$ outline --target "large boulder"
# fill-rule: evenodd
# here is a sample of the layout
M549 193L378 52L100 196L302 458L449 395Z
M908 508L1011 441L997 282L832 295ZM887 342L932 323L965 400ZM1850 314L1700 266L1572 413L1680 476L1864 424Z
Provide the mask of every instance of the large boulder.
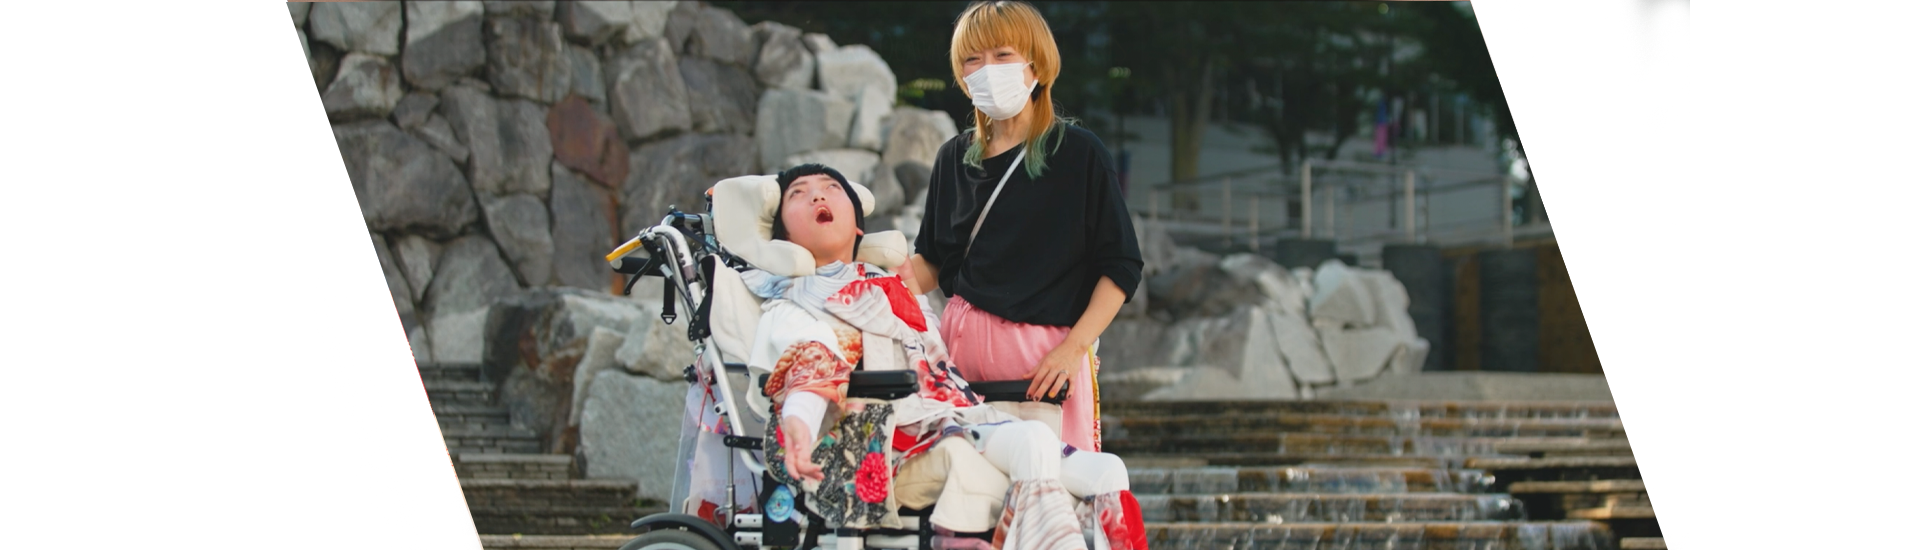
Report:
M636 1L631 3L631 20L624 33L622 41L629 44L656 38L665 38L669 14L677 7L680 2L669 1Z
M337 75L322 95L323 107L331 120L338 122L367 118L382 118L387 116L404 97L400 76L385 58L358 53L350 53L343 58Z
M758 143L761 165L770 171L777 169L782 161L794 154L817 150L840 148L844 146L854 109L853 103L822 92L802 90L770 89L761 96L757 109L754 139Z
M637 302L610 295L569 289L539 289L504 295L491 307L485 326L486 342L482 367L490 378L503 380L499 397L514 421L538 431L549 443L549 452L568 453L574 449L567 430L577 396L573 377L587 356L594 332L625 333L633 323L644 321L648 312ZM602 338L600 354L605 355L616 347Z
M460 238L448 243L438 260L426 297L426 307L431 315L427 323L427 333L432 345L432 355L439 361L453 363L479 363L485 350L485 331L490 305L495 301L516 291L518 287L514 274L492 241L482 236L473 235Z
M831 94L852 101L869 88L876 88L890 99L897 91L897 82L894 74L883 59L871 49L863 45L849 45L816 54L816 58L821 88Z
M412 301L422 301L433 276L435 263L443 249L442 245L419 235L401 235L392 240L392 248L400 270L404 275L412 291Z
M426 328L423 324L409 329L407 334L410 347L417 364L429 364L438 362L432 357L431 343Z
M1289 370L1300 383L1310 385L1321 385L1338 381L1331 361L1321 343L1318 332L1301 315L1281 313L1271 319L1272 325L1279 350Z
M310 40L306 42L309 67L314 80L317 92L324 93L338 72L339 63L344 55L340 50L327 43L314 40Z
M441 112L446 115L455 133L468 149L467 175L475 191L482 195L501 195L521 192L545 197L550 185L549 165L554 152L547 129L544 110L537 104L524 100L496 100L480 90L462 85L448 88L441 96Z
M539 197L517 193L496 197L484 197L480 199L489 231L513 268L523 286L536 287L548 285L552 277L553 251L554 245L551 234L551 221L547 207Z
M861 89L854 101L856 106L852 126L849 130L849 139L848 146L876 151L882 150L885 133L884 123L894 107L896 99L893 92L883 90L877 86L868 86Z
M1318 334L1339 382L1347 384L1372 378L1381 374L1396 355L1400 353L1404 343L1392 330L1384 327L1350 328L1323 327L1319 327Z
M854 103L856 107L849 133L848 146L879 151L882 138L882 120L891 114L897 93L895 75L877 53L863 45L853 45L820 54L816 57L821 88L836 97Z
M556 161L552 168L553 187L550 202L552 217L553 267L555 284L593 290L609 289L612 275L603 257L617 244L613 234L613 197L608 189L590 183Z
M557 7L557 17L569 38L597 46L616 36L624 36L633 19L633 2L624 1L572 1L559 3Z
M669 206L677 206L684 212L700 212L705 210L705 191L719 180L758 172L754 143L751 138L734 134L685 134L647 144L634 150L630 157L630 173L620 191L621 219L621 235L634 235L641 229L659 223Z
M1173 318L1208 317L1222 315L1242 305L1263 303L1264 297L1257 286L1235 284L1234 276L1220 267L1217 262L1188 265L1176 271L1164 273L1147 281L1147 289L1152 297L1148 305L1154 313L1163 312Z
M647 376L664 381L680 380L685 366L689 364L694 356L694 348L684 324L668 325L660 321L656 312L650 322L630 324L621 346L615 353L615 362L628 372ZM651 300L643 303L658 304L660 300Z
M675 53L689 53L687 48L701 16L702 6L700 2L686 1L676 2L668 11L663 29L662 37L666 39Z
M567 56L567 47L560 24L549 22L502 18L487 20L487 64L489 80L497 94L528 99L550 104L564 98L572 88L571 63Z
M586 347L572 377L574 386L571 401L571 412L566 425L578 427L587 397L587 391L592 380L601 372L618 368L613 354L624 342L624 335L608 328L595 326L589 336Z
M750 66L756 53L752 30L737 16L729 10L711 6L701 6L686 45L686 51L691 55L742 68Z
M694 131L712 133L749 133L754 130L758 89L753 78L740 68L701 58L686 58L679 61L679 70L684 82Z
M602 67L599 57L591 50L577 45L569 45L567 56L572 77L571 93L586 99L599 110L606 111L606 82L603 76Z
M377 233L370 233L373 244L397 312L403 320L403 325L415 325L413 304L415 296L406 277L402 273L400 267L389 247L386 239Z
M1153 400L1171 399L1246 400L1294 399L1299 396L1297 386L1280 354L1273 323L1274 313L1256 306L1245 306L1223 317L1209 319L1197 324L1205 330L1188 331L1181 344L1192 346L1193 354L1179 359L1184 364L1199 368L1195 374L1165 388L1148 393L1145 398Z
M754 41L757 46L757 54L753 63L753 75L763 87L803 90L812 88L816 66L813 54L801 40L801 32L796 28L771 21L763 21L752 26Z
M304 28L313 2L287 2L288 8L293 21L296 28Z
M468 161L470 152L460 140L445 117L437 113L429 116L423 125L408 130L410 133L434 147L451 159L459 166L464 166Z
M486 54L482 29L484 10L480 1L450 1L446 2L407 2L406 7L406 47L400 61L406 81L418 89L437 90L452 84L462 77L470 75L486 64Z
M612 119L593 109L586 99L576 96L561 101L549 110L546 123L554 149L554 158L557 163L579 171L595 182L610 188L616 187L625 180L629 167L629 151Z
M524 1L506 0L502 1L486 0L484 4L486 15L490 17L505 17L520 18L544 21L552 20L556 2L552 0L538 1Z
M1343 326L1370 327L1375 325L1378 309L1374 304L1372 293L1365 281L1353 270L1335 258L1322 263L1313 273L1313 287L1315 291L1309 301L1310 315L1317 326L1339 327Z
M370 230L412 232L443 236L453 236L478 217L478 209L458 168L428 145L384 121L365 121L334 127L334 133L365 220Z
M580 422L581 452L585 460L585 476L591 479L634 479L639 481L639 494L644 498L667 500L673 492L675 467L678 457L678 446L688 387L685 382L661 381L614 371L604 371L597 374L589 387Z
M1133 318L1116 318L1100 336L1099 354L1103 374L1109 372L1123 372L1147 367L1169 364L1168 349L1163 341L1168 331L1168 324L1156 320Z
M402 129L411 131L425 124L435 112L439 101L437 95L428 92L416 91L408 94L397 103L391 114L391 118L396 125Z
M838 49L836 43L829 37L823 34L817 33L806 33L802 35L802 41L807 47L812 54L818 55L823 52L828 52Z
M608 93L613 117L628 140L645 140L661 134L689 129L693 124L686 84L678 68L678 61L671 46L664 38L642 39L611 58L607 64Z
M366 2L317 2L311 7L308 17L310 39L325 42L345 52L356 52L386 56L400 54L400 32L403 24L402 3L397 1L370 1Z
M944 112L910 107L895 107L883 120L885 143L881 156L883 165L898 175L904 164L915 164L920 171L930 172L940 148L959 133L952 118ZM907 196L916 196L928 183L925 178L908 179L897 178Z

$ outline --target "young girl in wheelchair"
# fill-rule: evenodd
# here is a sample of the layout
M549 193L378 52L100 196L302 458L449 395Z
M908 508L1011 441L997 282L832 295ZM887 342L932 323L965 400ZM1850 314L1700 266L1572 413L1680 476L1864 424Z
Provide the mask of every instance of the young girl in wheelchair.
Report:
M758 393L770 400L772 411L764 445L767 469L776 486L768 506L797 501L828 524L843 529L901 529L901 510L932 510L925 518L944 533L989 534L993 548L1145 548L1137 505L1130 511L1125 469L1117 457L1061 444L1057 416L1020 417L1027 408L989 405L957 371L938 336L937 319L897 276L874 264L854 260L865 236L865 193L831 168L813 164L794 167L775 177L779 197L771 221L772 242L795 244L813 259L811 275L786 276L755 268L739 274L750 292L765 301L749 352L748 368L768 375ZM889 399L849 396L848 387L856 372L913 371L917 387ZM941 537L948 545L987 544L987 538Z

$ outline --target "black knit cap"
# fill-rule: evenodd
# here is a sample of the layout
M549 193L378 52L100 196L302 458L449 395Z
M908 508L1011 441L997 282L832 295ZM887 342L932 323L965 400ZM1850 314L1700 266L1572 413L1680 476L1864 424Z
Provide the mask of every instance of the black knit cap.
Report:
M853 207L856 227L863 232L866 230L864 209L859 195L840 172L832 168L816 163L807 163L788 168L777 175L776 179L783 202L786 193L792 182L802 177L824 174L838 182L845 191ZM787 240L788 233L777 209L776 210L772 238L778 240ZM856 256L861 238L857 236L855 242Z

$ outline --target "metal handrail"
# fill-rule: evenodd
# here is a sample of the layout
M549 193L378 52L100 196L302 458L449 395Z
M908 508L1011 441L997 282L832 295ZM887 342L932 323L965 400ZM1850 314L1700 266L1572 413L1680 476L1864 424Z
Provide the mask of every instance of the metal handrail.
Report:
M1509 176L1493 172L1332 160L1310 160L1302 163L1297 174L1283 174L1275 168L1241 170L1182 181L1145 186L1149 219L1184 225L1187 232L1213 233L1196 224L1218 224L1218 231L1228 245L1242 238L1257 252L1261 240L1278 235L1312 238L1319 234L1337 241L1364 246L1384 239L1426 243L1438 239L1459 240L1459 235L1495 234L1500 244L1512 246L1515 230L1508 187L1514 183ZM1494 186L1497 199L1491 219L1474 214L1435 225L1433 214L1434 197ZM1356 227L1342 231L1342 211L1353 217L1357 208L1378 213L1378 203L1398 201L1399 208L1388 213L1387 231ZM1276 227L1261 228L1262 198L1293 198L1297 192L1299 213L1294 216L1290 207L1282 211L1284 217L1298 217ZM1160 195L1185 191L1200 202L1196 210L1170 211L1170 215L1162 216ZM1219 186L1217 212L1203 212L1212 209L1200 188ZM1529 233L1550 229L1543 224L1529 224ZM1235 219L1244 212L1244 226L1236 229ZM1459 229L1484 224L1485 231ZM1257 180L1261 183L1236 185L1235 181ZM1452 205L1479 210L1453 199Z

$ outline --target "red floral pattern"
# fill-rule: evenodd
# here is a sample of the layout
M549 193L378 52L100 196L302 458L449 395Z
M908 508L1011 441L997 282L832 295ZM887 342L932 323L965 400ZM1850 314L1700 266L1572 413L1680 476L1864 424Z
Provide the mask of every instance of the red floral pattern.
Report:
M891 475L891 468L883 454L876 452L871 452L866 454L856 472L855 480L857 496L864 502L875 504L884 502L890 493Z
M837 404L844 403L844 387L852 371L852 365L842 361L824 344L814 341L804 341L793 345L783 353L764 389L765 395L783 400L786 391L803 391L819 395Z

